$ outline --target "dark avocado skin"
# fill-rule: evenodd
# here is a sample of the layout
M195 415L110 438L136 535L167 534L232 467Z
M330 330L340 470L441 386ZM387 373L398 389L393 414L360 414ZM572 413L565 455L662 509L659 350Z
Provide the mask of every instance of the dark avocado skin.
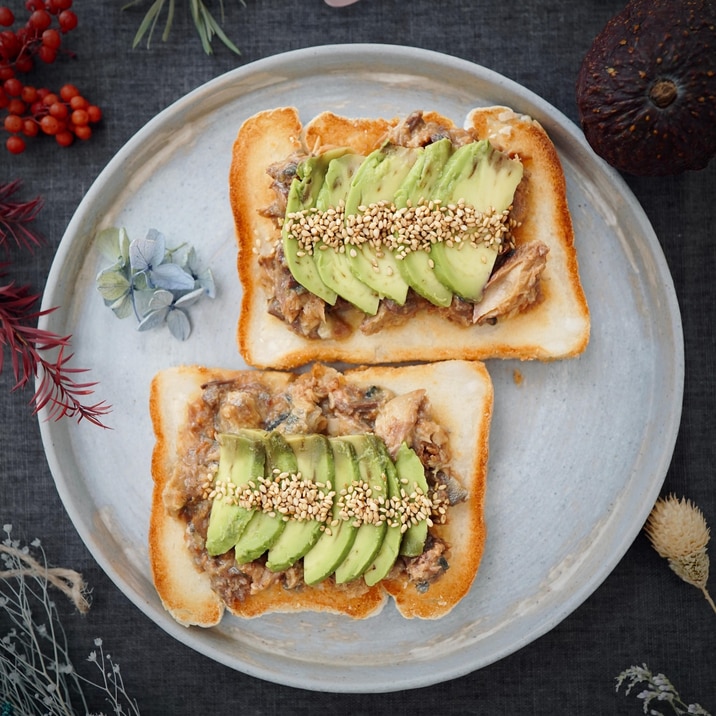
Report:
M671 175L704 168L716 153L716 5L715 0L631 0L622 12L611 19L596 39L584 59L578 77L576 92L581 125L587 140L594 150L610 164L623 172L643 176Z

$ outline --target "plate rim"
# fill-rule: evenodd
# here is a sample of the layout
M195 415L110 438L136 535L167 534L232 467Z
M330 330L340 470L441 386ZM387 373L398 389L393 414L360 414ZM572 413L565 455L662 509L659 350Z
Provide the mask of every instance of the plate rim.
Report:
M128 139L100 172L76 209L60 242L48 276L41 309L50 308L62 279L60 273L72 249L72 240L105 181L160 127L174 114L193 104L198 96L212 92L219 87L231 85L255 74L300 61L305 58L324 55L336 58L379 54L388 65L397 57L415 62L417 75L422 63L449 65L522 97L541 112L538 120L565 133L588 154L604 177L625 197L634 195L621 175L593 153L577 126L563 113L531 90L504 76L477 63L433 50L381 43L325 44L292 50L256 60L219 75L195 88L170 104L147 122ZM38 415L43 446L55 485L68 515L92 557L121 592L147 617L182 644L218 662L252 676L292 687L346 693L364 693L423 687L465 675L508 656L546 633L581 606L612 572L636 538L638 531L624 533L611 563L600 571L596 579L586 581L552 616L483 663L466 665L461 669L453 668L447 674L437 666L429 677L402 679L391 687L368 689L348 683L337 684L334 690L319 678L314 685L285 674L280 678L270 670L225 658L211 645L200 647L186 640L186 630L164 614L156 614L151 604L145 603L128 582L103 555L77 505L72 502L61 462L55 450L54 431L67 428L47 420L47 410L43 409ZM674 354L669 354L676 370L673 376L672 404L659 461L661 476L651 484L649 495L655 499L661 489L673 455L680 425L684 383L684 343L681 316L671 274L659 241L641 205L634 197L633 211L638 218L650 251L649 256L665 281L662 289L669 312ZM39 328L51 329L55 317L49 314L40 317ZM643 510L644 520L653 505L652 501Z

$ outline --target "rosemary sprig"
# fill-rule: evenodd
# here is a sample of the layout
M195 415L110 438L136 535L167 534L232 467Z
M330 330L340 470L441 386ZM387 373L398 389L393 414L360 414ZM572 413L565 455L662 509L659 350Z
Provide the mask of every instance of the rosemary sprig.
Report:
M214 36L218 37L226 47L239 56L241 52L225 33L222 27L225 21L225 15L224 0L219 0L220 10L220 20L216 19L203 0L189 0L189 8L204 51L208 55L213 54L212 43ZM164 43L168 40L174 20L176 8L176 0L154 0L150 6L140 24L133 40L133 48L137 47L146 36L146 45L149 49L154 31L166 5L166 16L161 38ZM123 6L123 10L140 4L145 0L132 0ZM245 6L244 0L239 0L240 4Z

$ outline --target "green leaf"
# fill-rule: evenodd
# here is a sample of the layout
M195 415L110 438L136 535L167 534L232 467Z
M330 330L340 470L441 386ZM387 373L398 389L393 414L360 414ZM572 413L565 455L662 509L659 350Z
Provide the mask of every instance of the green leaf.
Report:
M206 23L221 40L224 44L227 47L236 54L241 55L240 51L228 37L224 32L221 26L210 13L206 9Z
M147 48L149 48L153 31L164 4L165 0L156 0L150 7L138 29L134 39L132 47L136 48L141 41L144 35L149 31L147 42Z
M113 303L125 296L128 295L130 288L130 283L124 274L112 268L100 272L96 279L96 285L98 290L106 302Z
M113 311L117 318L122 319L129 317L133 313L132 304L129 294L127 294L108 306Z
M238 48L225 33L222 27L225 19L225 13L224 0L219 0L221 22L217 21L206 6L203 0L189 0L190 11L204 51L208 55L213 54L212 43L213 37L217 36L225 46L237 55L241 54ZM134 49L147 36L146 48L149 48L154 30L165 5L165 0L155 0L146 13L135 35L132 46ZM169 0L166 19L162 36L162 41L167 41L170 35L176 9L176 0ZM140 4L143 0L131 0L124 5L122 9L126 9ZM239 0L240 5L246 7L245 0Z
M103 256L110 261L125 264L129 254L129 239L126 230L123 228L110 227L102 230L95 238L98 249Z

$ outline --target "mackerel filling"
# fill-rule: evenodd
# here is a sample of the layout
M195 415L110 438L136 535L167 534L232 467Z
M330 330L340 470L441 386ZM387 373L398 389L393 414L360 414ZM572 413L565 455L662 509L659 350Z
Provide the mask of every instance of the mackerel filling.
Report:
M305 587L301 560L285 571L273 572L266 567L264 556L248 564L237 564L233 549L219 556L209 556L205 546L212 501L205 497L206 475L215 472L219 459L218 435L246 428L276 430L285 434L322 434L333 436L374 433L384 441L392 456L405 441L421 459L431 493L443 495L444 507L466 500L467 493L450 469L451 456L447 432L432 419L429 403L423 389L399 396L377 385L364 390L348 383L340 372L323 365L314 365L311 371L298 376L280 393L249 371L231 382L213 382L206 384L200 397L189 406L187 421L177 451L182 456L164 492L164 500L167 510L187 523L186 540L196 563L210 577L213 589L229 608L278 582L286 589L300 590ZM416 557L399 557L388 577L403 576L420 591L426 591L449 567L449 546L429 529L423 553ZM361 577L338 587L357 597L368 589Z
M343 339L356 331L369 336L391 327L403 325L417 313L426 312L437 313L446 320L466 328L495 322L524 312L541 301L540 277L545 268L548 248L538 240L516 247L508 241L498 257L486 289L485 299L477 304L454 294L451 305L442 307L434 305L410 288L403 306L388 298L381 298L377 314L367 315L340 296L334 305L330 305L297 282L289 270L280 237L269 253L259 257L262 283L268 296L267 312L288 325L292 331L308 339ZM414 112L392 130L386 141L397 146L422 147L448 137L455 148L475 140L466 130L444 127L434 122L424 120L422 112ZM261 213L283 223L288 192L299 165L309 155L295 155L268 168L276 198L272 204ZM517 188L510 214L511 219L517 226L524 215L527 198L528 184L523 180Z

